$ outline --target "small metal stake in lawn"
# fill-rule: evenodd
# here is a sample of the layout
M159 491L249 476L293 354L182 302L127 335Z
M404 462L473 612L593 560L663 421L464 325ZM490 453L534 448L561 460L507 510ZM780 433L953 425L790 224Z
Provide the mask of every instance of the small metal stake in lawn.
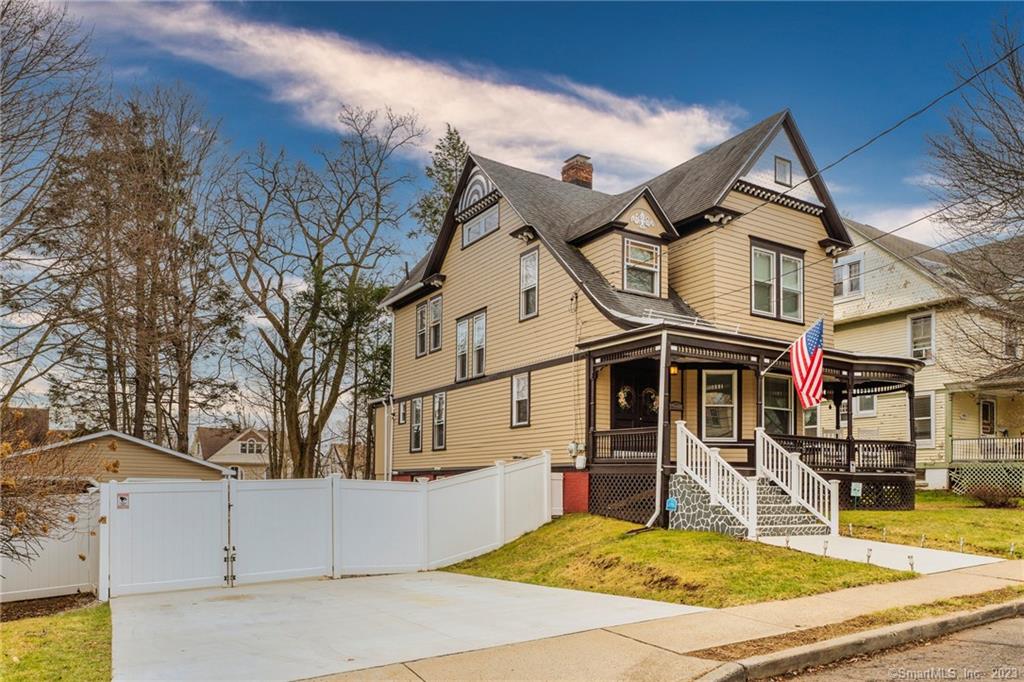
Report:
M851 521L848 525L848 535L852 537L853 537L854 534L853 529L853 525Z
M1010 556L1012 559L1015 555L1015 543L1011 541L1010 550Z
M912 573L914 570L914 559L913 555L908 555L910 570Z
M882 536L882 541L884 542L886 541L887 533L887 527L883 527Z
M923 548L925 544L925 534L922 534L920 540L920 546Z
M959 544L960 552L963 553L964 547L964 539L961 535L959 542Z
M823 543L823 556L827 556L828 546L828 540L824 540Z
M866 553L867 554L866 559L866 563L870 565L871 557L871 553L872 551L870 547L868 547Z

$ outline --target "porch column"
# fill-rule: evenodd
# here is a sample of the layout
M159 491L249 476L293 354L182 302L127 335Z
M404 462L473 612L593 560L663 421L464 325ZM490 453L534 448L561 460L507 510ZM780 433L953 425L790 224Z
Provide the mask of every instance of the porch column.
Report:
M756 419L755 423L756 427L763 427L763 414L764 392L762 372L763 364L763 356L759 354L757 357L757 365L755 369L756 397Z
M848 371L846 386L847 418L847 445L848 461L851 465L855 464L854 425L854 385L853 370Z
M671 384L671 369L673 365L671 351L671 345L669 341L669 348L662 378L663 390L659 398L661 408L662 422L659 426L662 430L662 451L658 454L662 462L662 480L663 500L667 500L669 495L669 480L672 472L671 468L671 397L672 393ZM668 515L663 501L660 507L659 525L664 528L668 528Z
M585 452L588 460L592 462L595 455L594 449L595 445L594 438L594 432L596 428L596 383L597 375L599 370L595 368L592 354L588 351L586 359L586 394L587 406L585 430Z
M908 442L915 442L914 432L915 434L914 423L915 419L914 400L914 386L911 384L907 384L905 388L908 403L907 407L908 417Z

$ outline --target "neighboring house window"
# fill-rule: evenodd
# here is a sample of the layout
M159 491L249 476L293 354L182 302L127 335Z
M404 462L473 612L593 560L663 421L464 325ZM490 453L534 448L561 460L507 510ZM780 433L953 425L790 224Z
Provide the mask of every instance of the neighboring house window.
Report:
M243 480L243 470L238 466L228 466L229 470L232 471L236 480Z
M446 393L441 392L433 395L433 422L432 445L432 450L443 450L446 446Z
M792 188L792 164L790 160L776 156L775 159L775 182Z
M466 222L463 226L463 248L478 240L484 236L496 230L499 224L499 219L498 206L496 205Z
M411 399L410 439L409 439L410 452L420 452L422 449L422 397Z
M810 436L819 436L819 414L820 404L802 412L803 426L803 435Z
M803 258L800 252L785 247L758 243L751 246L751 310L752 314L797 322L803 322L803 299L804 293Z
M792 433L792 396L791 381L789 377L768 375L764 379L764 424L766 432L771 435L783 435Z
M438 295L429 300L429 338L430 352L434 352L440 350L442 345L442 297Z
M980 414L981 418L980 429L980 434L986 436L994 436L996 432L996 404L994 400L984 399L980 401Z
M421 303L416 308L416 356L418 357L427 354L427 307L426 303Z
M909 318L911 354L913 358L923 360L927 362L933 360L935 355L934 340L934 317L931 312L926 314L913 316Z
M485 370L486 334L486 313L482 312L473 316L472 321L472 345L473 351L471 372L474 377L483 375Z
M249 439L241 442L239 450L241 454L263 454L263 443L253 439Z
M624 239L624 289L633 292L656 295L660 295L660 246L632 240Z
M862 256L839 260L833 267L833 289L834 298L844 298L860 296L863 292L861 271L863 262Z
M1010 360L1021 359L1021 352L1022 348L1021 343L1021 334L1018 326L1014 321L1008 320L1004 320L1003 324L1004 336L1004 351L1005 359Z
M520 259L520 321L538 315L538 288L539 250L535 249L522 255Z
M733 441L737 439L736 385L736 370L705 370L703 374L703 441Z
M917 446L923 448L934 448L934 393L914 395L914 436Z
M854 396L854 417L872 417L876 416L875 400L875 395ZM843 400L840 404L840 426L846 426L848 422L848 400Z
M511 406L512 413L511 424L513 427L520 426L528 426L530 422L530 376L528 372L522 374L514 375L511 379L512 383Z
M398 421L400 425L406 424L407 420L407 404L404 400L398 404Z

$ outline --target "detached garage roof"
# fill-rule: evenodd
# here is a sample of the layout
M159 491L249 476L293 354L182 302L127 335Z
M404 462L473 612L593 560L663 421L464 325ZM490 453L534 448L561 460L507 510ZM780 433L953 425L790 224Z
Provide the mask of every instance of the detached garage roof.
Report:
M130 435L116 430L106 430L20 452L13 456L19 456L50 451L66 450L84 444L109 438L122 441L129 447L122 451L112 446L109 453L100 453L118 459L120 467L114 476L109 475L100 475L105 480L113 477L120 478L146 477L151 478L185 478L189 476L207 478L229 475L230 471L220 466Z

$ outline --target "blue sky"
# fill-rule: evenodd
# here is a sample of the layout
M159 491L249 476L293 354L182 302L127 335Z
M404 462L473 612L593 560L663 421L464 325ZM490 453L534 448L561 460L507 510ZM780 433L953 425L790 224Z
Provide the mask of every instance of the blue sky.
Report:
M1024 19L1020 5L971 3L849 4L610 4L386 4L278 3L146 5L77 5L120 88L178 79L195 90L222 121L225 133L240 150L263 140L301 157L335 139L334 115L341 103L415 110L434 135L449 121L462 130L474 151L553 176L564 158L577 151L593 156L598 189L620 190L680 162L784 107L790 107L819 165L826 164L954 84L950 66L962 59L964 43L987 50L990 27L1004 14ZM934 200L915 180L927 172L925 135L943 132L948 101L836 168L827 177L841 213L890 229L928 211ZM902 233L935 242L930 224ZM408 163L420 168L432 136ZM424 245L409 242L405 251L413 259Z

